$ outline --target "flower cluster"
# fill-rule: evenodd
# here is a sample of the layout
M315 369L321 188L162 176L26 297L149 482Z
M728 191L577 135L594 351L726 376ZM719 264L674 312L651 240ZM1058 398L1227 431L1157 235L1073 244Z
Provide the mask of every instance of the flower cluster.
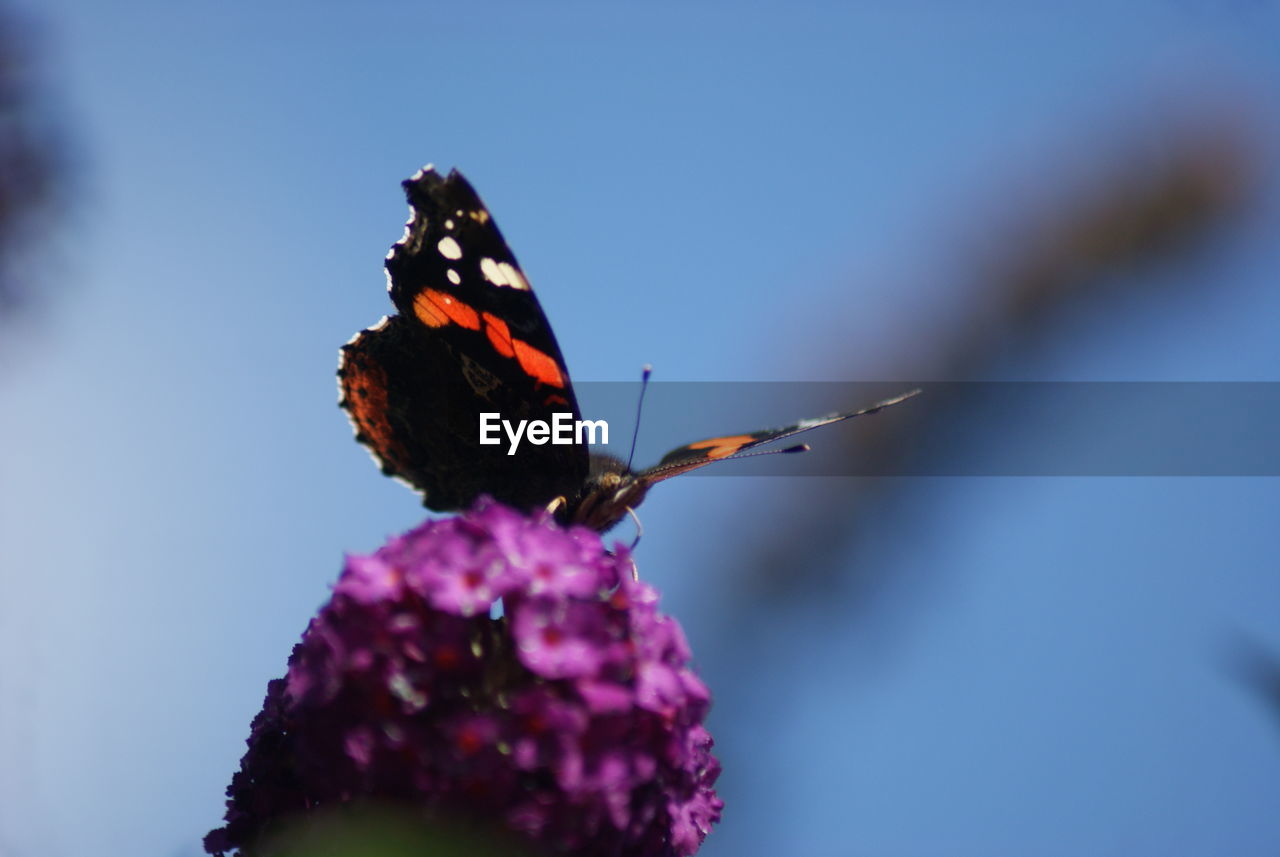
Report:
M578 527L563 529L545 516L529 518L484 500L470 514L425 524L391 541L372 556L350 556L331 600L311 623L290 659L287 677L270 682L265 707L253 723L248 751L230 787L226 823L204 841L209 853L249 853L283 819L309 809L365 798L416 806L426 817L468 818L500 824L555 854L691 856L721 812L712 786L720 770L702 723L710 702L706 689L689 667L690 651L677 622L658 613L655 590L630 578L631 561L624 547L607 553L597 533Z

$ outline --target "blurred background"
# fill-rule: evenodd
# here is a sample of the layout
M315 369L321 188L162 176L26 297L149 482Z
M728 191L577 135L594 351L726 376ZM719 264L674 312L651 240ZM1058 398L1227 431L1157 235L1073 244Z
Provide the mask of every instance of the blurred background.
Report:
M335 403L336 348L389 310L381 262L407 216L399 183L426 162L462 168L480 191L534 284L577 381L632 381L647 361L664 381L1277 381L1280 253L1280 9L1265 0L1084 1L1036 14L1016 4L646 3L268 5L48 0L0 5L0 540L5 570L0 639L0 856L198 855L200 837L221 820L224 791L266 689L350 552L367 552L424 516L412 492L378 475ZM1280 482L1265 478L755 478L741 461L730 478L688 478L661 485L644 505L640 568L685 627L717 704L711 716L727 809L701 855L1274 855L1280 846L1280 716L1274 655L1280 650ZM881 416L815 432L809 441L889 461L918 452L963 458L1009 444L1090 438L1092 413L1048 421L967 401L920 401ZM639 462L699 434L703 428L646 424Z

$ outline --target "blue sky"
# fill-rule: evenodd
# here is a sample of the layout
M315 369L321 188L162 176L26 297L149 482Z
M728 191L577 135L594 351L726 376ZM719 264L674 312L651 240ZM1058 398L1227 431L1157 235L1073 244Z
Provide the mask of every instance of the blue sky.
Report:
M49 0L34 7L77 154L68 167L77 202L44 252L52 299L6 348L0 528L10 571L1 615L0 854L189 856L215 823L252 715L348 552L368 551L423 516L412 493L376 474L335 404L336 347L389 310L380 264L406 217L399 182L427 162L462 168L480 190L533 282L576 380L631 380L646 361L667 381L910 380L952 313L977 299L956 267L972 242L998 243L1021 207L1068 188L1115 148L1157 151L1177 116L1247 116L1259 149L1254 207L1236 230L1193 264L1138 271L1162 294L1067 316L1018 362L992 364L989 376L1034 380L1280 380L1276 167L1280 15L1272 3L1083 3L1038 13L1014 4L587 4L437 4L187 5ZM740 620L739 539L805 510L806 479L738 477L665 483L645 503L641 568L686 628L717 703L710 722L724 763L725 819L702 855L1273 855L1280 838L1280 738L1275 717L1231 677L1223 655L1242 634L1280 651L1275 479L903 479L843 564L882 569L870 594L840 582ZM987 443L1018 435L1018 414L993 419ZM1091 429L1085 414L1057 428L1066 443Z

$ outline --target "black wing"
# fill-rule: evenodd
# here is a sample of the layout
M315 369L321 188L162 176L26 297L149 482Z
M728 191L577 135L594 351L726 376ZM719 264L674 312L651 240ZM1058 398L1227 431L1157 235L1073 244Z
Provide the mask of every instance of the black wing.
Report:
M342 406L348 411L360 442L368 446L386 474L397 476L423 492L425 505L440 511L466 507L483 492L519 508L530 508L575 491L587 477L588 453L584 446L522 443L515 455L508 455L508 444L480 445L480 413L498 413L505 420L551 420L556 412L580 416L567 369L549 325L525 277L489 213L468 182L455 170L445 179L429 167L403 183L412 211L404 237L394 245L386 261L391 299L400 313L357 335L342 350L339 372Z

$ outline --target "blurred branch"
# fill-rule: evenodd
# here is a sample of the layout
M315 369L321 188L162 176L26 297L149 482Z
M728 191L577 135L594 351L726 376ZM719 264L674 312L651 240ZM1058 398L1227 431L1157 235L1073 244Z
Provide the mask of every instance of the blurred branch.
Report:
M1269 649L1260 641L1250 636L1240 636L1228 651L1227 669L1242 686L1250 693L1257 704L1266 709L1268 714L1280 726L1280 658L1275 651Z
M296 818L271 842L256 852L263 857L539 857L544 854L526 843L514 841L507 834L458 819L450 823L441 822L427 823L409 807L388 803L383 805L357 802L352 805L340 804Z
M47 234L60 192L59 169L62 163L61 142L41 85L41 64L37 52L40 42L33 35L31 26L14 15L11 10L0 6L0 322L11 320L14 311L28 304L38 284L30 271L35 245Z
M997 253L975 265L965 312L953 318L930 355L903 355L900 363L916 365L918 381L979 380L1004 361L1023 362L1067 308L1086 302L1102 307L1123 292L1137 294L1163 284L1160 277L1123 276L1147 267L1182 260L1241 218L1251 198L1258 166L1249 134L1235 128L1212 128L1203 123L1159 140L1161 155L1152 158L1150 139L1142 150L1105 159L1098 179L1082 191L1074 187L1051 189L1047 200L1019 213L1007 228L992 230L1001 238ZM805 484L806 496L792 505L806 513L779 517L777 527L742 549L743 564L752 570L751 583L738 589L753 604L770 604L783 594L829 593L835 575L847 584L848 564L837 562L838 551L857 541L866 503L886 501L884 493L900 490L902 480L825 479ZM910 455L964 453L949 440L955 426L939 414L953 414L966 403L928 395L864 421L833 438L861 472L891 472ZM832 346L826 365L853 362L842 346ZM879 570L854 564L864 587ZM948 399L963 396L965 385L950 385ZM920 337L906 342L912 350L920 349Z

